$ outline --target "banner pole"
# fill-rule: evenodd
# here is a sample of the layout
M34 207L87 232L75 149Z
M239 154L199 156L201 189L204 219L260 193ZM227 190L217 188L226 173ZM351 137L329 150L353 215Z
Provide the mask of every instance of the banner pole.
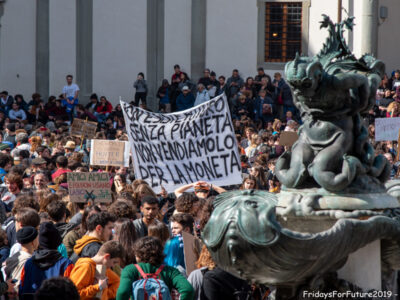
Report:
M84 135L81 135L81 142L80 149L83 150L83 145Z
M81 142L80 149L83 150L82 146L83 148L83 144L84 136L82 133L81 138ZM88 119L88 117L86 117L85 124L87 123Z
M398 143L397 147L396 160L397 161L399 161L400 151L399 153L400 149L400 128L399 131L397 143Z

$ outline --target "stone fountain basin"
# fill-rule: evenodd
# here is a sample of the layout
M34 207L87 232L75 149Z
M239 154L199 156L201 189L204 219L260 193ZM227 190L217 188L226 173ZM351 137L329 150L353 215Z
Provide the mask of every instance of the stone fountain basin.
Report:
M289 190L277 195L261 191L235 191L222 194L216 198L212 215L203 232L203 239L218 266L235 275L252 282L280 286L299 285L320 274L336 271L344 265L349 254L377 240L391 241L398 245L400 238L400 222L398 218L388 215L386 209L371 197L365 197L354 202L365 206L371 205L370 198L377 204L374 209L350 210L350 206L346 204L346 209L325 209L319 205L333 201L334 195L298 192L291 195ZM386 195L383 200L394 205L389 210L393 210L399 206L396 198ZM346 195L336 195L341 201L345 201ZM385 256L399 255L393 251ZM355 199L352 194L348 199Z

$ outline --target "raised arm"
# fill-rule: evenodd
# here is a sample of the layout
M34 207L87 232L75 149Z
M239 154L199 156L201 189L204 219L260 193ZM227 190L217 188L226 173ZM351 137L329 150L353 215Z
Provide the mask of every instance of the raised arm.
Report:
M226 192L227 191L223 188L215 185L211 185L211 188L217 192L219 194Z
M180 196L187 190L194 187L195 183L191 183L180 187L174 191L174 193L177 199Z

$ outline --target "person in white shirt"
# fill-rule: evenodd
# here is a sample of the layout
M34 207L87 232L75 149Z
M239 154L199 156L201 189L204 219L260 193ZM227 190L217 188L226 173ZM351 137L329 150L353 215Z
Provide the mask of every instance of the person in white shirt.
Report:
M196 96L196 100L195 101L194 106L197 106L201 104L210 100L210 97L208 91L206 90L204 85L200 83L199 85L198 83L198 91Z
M18 104L14 102L12 105L12 109L9 112L9 118L12 120L16 120L21 121L26 120L27 117L25 111L21 109L20 108Z
M65 85L62 91L64 99L62 100L62 104L66 109L67 112L71 120L74 111L74 107L78 104L79 99L78 98L79 92L79 88L77 84L71 82L74 80L72 75L67 75L66 77L67 83L66 87Z

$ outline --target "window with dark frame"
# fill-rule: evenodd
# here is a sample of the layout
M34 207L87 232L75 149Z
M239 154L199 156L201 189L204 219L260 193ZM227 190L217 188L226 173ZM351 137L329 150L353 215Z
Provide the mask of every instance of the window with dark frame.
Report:
M295 58L296 52L301 53L302 31L301 33L302 23L302 2L265 2L265 62L286 62Z

